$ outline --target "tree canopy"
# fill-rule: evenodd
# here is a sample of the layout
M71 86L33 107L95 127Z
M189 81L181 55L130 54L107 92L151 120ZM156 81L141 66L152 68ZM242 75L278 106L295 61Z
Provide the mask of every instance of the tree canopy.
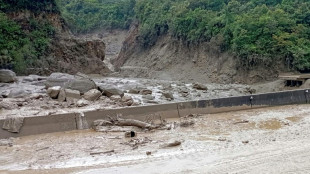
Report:
M140 24L139 40L142 45L146 47L151 46L156 42L158 37L164 34L168 34L175 38L185 42L198 44L202 42L207 42L214 38L224 38L220 48L224 51L232 51L246 67L254 66L258 64L263 64L267 66L271 66L273 62L282 61L299 70L310 70L310 2L307 0L59 0L58 2L62 8L61 9L63 15L72 28L77 32L85 32L90 31L99 27L109 29L119 28L123 29L128 27L133 19L137 20Z
M0 0L0 68L7 68L14 69L17 73L22 74L26 72L27 68L32 67L36 67L41 66L37 63L42 57L46 51L49 43L54 34L54 29L50 23L44 20L40 20L33 15L30 15L28 20L24 20L23 22L15 21L7 16L8 14L17 12L22 13L26 10L30 11L34 13L52 13L59 12L56 7L55 1L51 0L42 1L38 0Z

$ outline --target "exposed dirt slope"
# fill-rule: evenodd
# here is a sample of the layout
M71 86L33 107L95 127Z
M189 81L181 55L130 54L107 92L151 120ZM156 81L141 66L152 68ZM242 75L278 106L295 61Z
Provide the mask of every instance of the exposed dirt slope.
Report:
M169 36L161 36L157 41L155 45L149 48L144 48L139 44L138 39L139 25L134 25L129 32L128 36L124 43L122 50L117 59L113 62L117 69L119 69L123 75L133 77L138 77L157 78L167 80L197 81L207 83L211 82L222 83L233 83L237 82L244 83L252 83L265 81L275 79L278 73L277 68L267 69L263 67L258 67L251 70L246 70L238 65L238 61L230 52L222 52L219 47L222 39L215 39L208 42L195 45L188 45Z

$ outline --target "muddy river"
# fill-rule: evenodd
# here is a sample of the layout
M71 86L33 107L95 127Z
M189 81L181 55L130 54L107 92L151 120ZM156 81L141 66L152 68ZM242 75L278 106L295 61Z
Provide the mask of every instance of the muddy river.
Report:
M119 173L133 174L142 173L162 174L189 173L310 173L310 109L309 105L291 105L286 106L204 115L200 115L189 118L195 123L186 127L176 126L169 130L158 130L148 131L136 130L137 136L133 138L124 138L124 132L96 132L92 130L63 132L30 136L12 139L12 144L5 146L0 146L0 173L8 174L13 173L33 174L40 173L70 173L74 174ZM164 145L174 140L180 141L181 145L170 147ZM176 125L181 121L178 119L166 120ZM137 146L130 145L137 142Z

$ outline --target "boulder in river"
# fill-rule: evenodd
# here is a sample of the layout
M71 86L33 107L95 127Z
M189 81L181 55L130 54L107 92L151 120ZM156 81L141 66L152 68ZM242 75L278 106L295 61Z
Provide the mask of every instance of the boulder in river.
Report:
M75 75L74 76L69 74L63 73L52 73L47 79L45 83L46 87L59 86L60 86L67 89L77 90L82 94L83 94L92 89L97 89L97 86L93 80L86 75L81 73L78 73Z
M85 93L83 97L85 97L83 98L89 101L94 101L96 100L102 95L100 91L96 89L91 89L91 90Z
M7 97L10 98L24 98L26 97L31 93L23 88L14 88L12 89L11 89Z
M124 96L124 92L116 87L103 85L99 85L99 88L102 92L103 90L103 92L106 96L111 97L113 95L118 95L122 97Z
M51 87L47 89L47 93L51 98L56 99L58 98L58 95L61 89L61 87L59 86L54 86L52 87Z
M0 83L11 83L16 81L17 80L15 72L11 71L12 70L1 69L0 72Z
M81 99L81 95L79 91L77 90L65 89L66 100L69 102L71 102L75 101L79 99Z

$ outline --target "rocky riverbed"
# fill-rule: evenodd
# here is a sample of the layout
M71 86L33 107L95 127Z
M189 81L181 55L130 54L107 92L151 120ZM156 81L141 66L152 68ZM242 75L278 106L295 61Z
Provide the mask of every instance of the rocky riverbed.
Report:
M246 95L254 93L279 91L284 89L284 84L282 80L264 84L256 85L234 84L214 84L216 83L202 84L197 82L193 83L178 81L161 80L137 78L105 77L98 75L87 75L79 73L73 75L62 73L54 73L47 77L34 75L24 76L15 76L15 73L6 73L0 85L0 118L9 117L15 117L40 116L72 112L80 112L93 110L148 105L160 104L184 101Z

